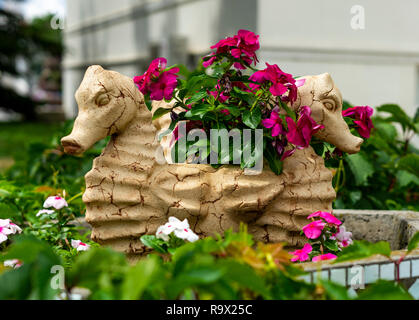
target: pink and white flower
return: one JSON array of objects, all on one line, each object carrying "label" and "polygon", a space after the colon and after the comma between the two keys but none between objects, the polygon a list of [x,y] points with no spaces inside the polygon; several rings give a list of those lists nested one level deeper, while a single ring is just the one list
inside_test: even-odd
[{"label": "pink and white flower", "polygon": [[46,215],[50,215],[54,213],[55,212],[54,210],[44,209],[37,212],[39,213],[36,214],[37,218],[38,216],[46,214]]},{"label": "pink and white flower", "polygon": [[21,233],[22,231],[22,229],[18,226],[16,224],[12,223],[10,219],[0,219],[0,243],[5,242],[8,238],[8,236],[12,234]]},{"label": "pink and white flower", "polygon": [[86,244],[79,240],[73,240],[75,239],[71,240],[71,246],[79,251],[86,251],[90,249],[90,245],[88,244]]},{"label": "pink and white flower", "polygon": [[20,260],[16,259],[11,259],[13,260],[8,260],[4,261],[4,266],[7,267],[16,269],[21,267],[23,263]]},{"label": "pink and white flower", "polygon": [[7,220],[0,219],[0,243],[7,241],[9,235],[14,233],[13,232],[9,227],[8,229],[9,223],[9,221]]},{"label": "pink and white flower", "polygon": [[65,207],[68,207],[68,205],[65,199],[59,196],[51,196],[46,199],[43,205],[44,208],[50,208],[52,207],[56,209],[57,210],[59,210]]},{"label": "pink and white flower", "polygon": [[345,230],[347,229],[343,226],[339,226],[339,231],[334,235],[337,240],[339,241],[339,245],[342,247],[346,247],[352,244],[353,242],[352,237],[352,233]]},{"label": "pink and white flower", "polygon": [[164,225],[160,226],[157,230],[156,237],[167,241],[169,240],[169,236],[172,232],[177,237],[184,240],[191,242],[197,241],[200,238],[191,230],[187,218],[181,221],[175,217],[169,217],[169,222]]}]

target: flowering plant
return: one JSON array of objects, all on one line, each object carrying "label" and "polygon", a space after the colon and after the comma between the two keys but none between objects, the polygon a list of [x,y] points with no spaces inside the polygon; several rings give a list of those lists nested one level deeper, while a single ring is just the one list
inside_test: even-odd
[{"label": "flowering plant", "polygon": [[312,262],[336,259],[339,253],[342,249],[352,244],[352,233],[347,231],[340,220],[330,213],[319,211],[308,216],[312,221],[302,228],[302,232],[308,239],[308,243],[305,244],[303,248],[289,253],[292,255],[291,261],[295,262],[314,261]]},{"label": "flowering plant", "polygon": [[[133,80],[143,94],[148,108],[152,109],[151,100],[164,100],[173,102],[170,106],[155,110],[152,119],[156,119],[168,113],[171,115],[171,125],[163,135],[173,132],[173,140],[172,157],[175,162],[183,162],[187,160],[191,162],[208,163],[207,158],[211,159],[210,163],[215,166],[228,163],[240,164],[242,168],[254,167],[255,163],[263,155],[275,173],[280,174],[282,170],[282,161],[293,154],[295,150],[307,148],[311,142],[313,134],[322,129],[322,125],[316,123],[311,116],[311,109],[307,106],[303,106],[296,112],[289,107],[297,100],[297,89],[305,83],[305,79],[298,79],[280,69],[278,65],[266,63],[266,68],[259,70],[254,67],[258,61],[256,52],[260,48],[259,36],[248,30],[239,30],[236,35],[221,40],[211,47],[212,53],[203,58],[202,67],[196,72],[189,74],[182,68],[175,66],[167,68],[166,58],[158,58],[152,61],[147,71],[141,76],[136,76]],[[228,151],[213,158],[214,150],[218,151],[218,140],[207,139],[205,143],[193,141],[179,142],[186,139],[185,134],[195,129],[209,134],[212,129],[225,130],[243,138],[243,130],[263,130],[263,145],[260,150],[256,146],[257,142],[243,143],[240,150],[230,145]],[[364,112],[362,117],[357,117],[356,124],[363,126],[363,133],[370,129],[369,124],[364,127],[365,119],[371,115]],[[254,156],[249,160],[242,156],[248,149]],[[180,123],[187,121],[182,133]],[[179,150],[185,155],[179,157]],[[179,79],[178,73],[184,77]],[[239,153],[237,158],[235,151]]]},{"label": "flowering plant", "polygon": [[173,253],[175,249],[185,244],[187,240],[189,242],[194,242],[199,240],[199,236],[194,233],[190,227],[187,218],[181,221],[175,217],[169,217],[168,222],[158,228],[155,235],[145,235],[141,237],[141,240],[145,246],[155,249],[158,253]]}]

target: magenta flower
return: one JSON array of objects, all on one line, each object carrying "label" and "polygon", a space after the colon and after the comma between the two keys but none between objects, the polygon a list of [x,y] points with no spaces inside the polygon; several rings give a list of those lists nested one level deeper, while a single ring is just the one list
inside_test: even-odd
[{"label": "magenta flower", "polygon": [[312,251],[312,246],[308,243],[306,243],[302,249],[299,249],[289,253],[294,256],[291,259],[292,262],[299,261],[303,262],[309,259],[309,255]]},{"label": "magenta flower", "polygon": [[282,120],[279,116],[278,112],[275,110],[273,110],[270,115],[270,118],[264,119],[262,120],[262,124],[264,127],[269,129],[272,128],[272,132],[271,133],[272,137],[275,137],[281,134],[285,134],[286,133],[284,129],[282,124]]},{"label": "magenta flower", "polygon": [[372,122],[371,117],[374,111],[371,107],[367,106],[354,106],[356,107],[349,108],[341,112],[344,117],[349,117],[355,119],[354,123],[357,125],[357,130],[361,136],[365,138],[369,138],[371,131],[374,127]]},{"label": "magenta flower", "polygon": [[167,60],[164,58],[157,58],[153,60],[149,66],[147,71],[141,76],[137,76],[133,78],[133,80],[136,84],[140,91],[144,94],[150,93],[149,92],[149,87],[153,80],[159,79],[158,78],[161,72],[165,69],[167,64]]},{"label": "magenta flower", "polygon": [[153,60],[148,69],[142,76],[136,76],[133,80],[139,89],[144,95],[149,94],[152,100],[162,100],[164,99],[169,100],[172,98],[173,92],[177,85],[177,77],[176,73],[179,72],[179,68],[173,68],[167,71],[164,71],[168,61],[164,58],[158,58]]},{"label": "magenta flower", "polygon": [[306,218],[309,219],[316,217],[319,217],[324,219],[327,223],[332,224],[338,226],[342,224],[342,222],[333,215],[332,214],[327,212],[318,211],[314,213],[313,213]]},{"label": "magenta flower", "polygon": [[[216,52],[209,55],[209,59],[203,62],[203,66],[206,68],[213,64],[216,61],[221,58],[216,56],[222,53],[229,53],[235,58],[240,59],[244,61],[249,65],[253,62],[255,66],[258,61],[257,57],[255,53],[260,47],[258,38],[259,36],[250,31],[246,30],[239,30],[237,35],[220,40],[219,42],[211,47],[211,49],[216,49]],[[246,66],[239,62],[235,62],[234,67],[238,69],[246,69]]]},{"label": "magenta flower", "polygon": [[320,220],[316,220],[305,226],[302,229],[307,238],[312,239],[317,239],[321,234],[326,224],[324,222]]},{"label": "magenta flower", "polygon": [[178,75],[174,74],[180,70],[178,68],[174,68],[170,70],[162,73],[156,82],[151,83],[150,88],[150,99],[155,100],[164,100],[163,99],[169,100],[172,98],[173,92],[177,85],[177,76]]},{"label": "magenta flower", "polygon": [[311,116],[311,110],[308,106],[304,106],[300,108],[300,116],[297,123],[291,118],[287,116],[286,120],[288,127],[287,139],[291,143],[298,147],[296,148],[302,149],[308,147],[311,140],[313,134],[314,134],[325,126],[317,124]]},{"label": "magenta flower", "polygon": [[328,254],[325,254],[313,257],[312,261],[314,262],[326,260],[332,260],[337,258],[337,256],[331,253],[326,253]]},{"label": "magenta flower", "polygon": [[[297,87],[301,86],[305,83],[305,79],[301,79],[297,81],[292,77],[292,75],[284,72],[276,65],[271,65],[266,62],[267,68],[256,72],[250,76],[249,80],[254,81],[250,85],[251,89],[255,90],[259,89],[261,84],[267,83],[271,83],[270,90],[271,94],[275,96],[280,96],[285,101],[290,101],[292,104],[297,98]],[[288,92],[288,97],[284,94]]]}]

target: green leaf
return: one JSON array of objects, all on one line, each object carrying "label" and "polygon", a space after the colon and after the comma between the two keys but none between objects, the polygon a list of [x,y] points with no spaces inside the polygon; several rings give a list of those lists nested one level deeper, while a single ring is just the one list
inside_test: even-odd
[{"label": "green leaf", "polygon": [[419,232],[417,232],[410,240],[407,248],[409,253],[417,248],[418,248],[419,244]]},{"label": "green leaf", "polygon": [[122,294],[121,299],[124,300],[138,300],[142,298],[142,295],[145,290],[156,281],[156,278],[161,272],[160,266],[158,258],[154,255],[149,255],[147,259],[141,260],[134,266],[129,269],[126,274],[121,289]]},{"label": "green leaf", "polygon": [[397,131],[395,127],[395,126],[390,123],[386,122],[385,122],[381,121],[374,121],[375,134],[377,134],[381,136],[386,140],[388,141],[392,141],[397,138]]},{"label": "green leaf", "polygon": [[400,123],[403,128],[404,129],[408,128],[417,132],[417,130],[413,122],[413,121],[405,112],[401,107],[395,104],[385,104],[377,108],[377,110],[381,112],[386,112],[391,114],[391,117],[387,118],[386,120],[394,122]]},{"label": "green leaf", "polygon": [[272,143],[267,143],[265,150],[264,155],[269,164],[270,168],[275,174],[279,175],[282,173],[283,165],[283,161],[281,161],[279,156],[275,149],[271,144]]},{"label": "green leaf", "polygon": [[149,111],[153,110],[152,109],[152,101],[148,99],[145,98],[145,103]]},{"label": "green leaf", "polygon": [[332,282],[327,280],[320,280],[320,282],[323,287],[326,291],[326,296],[327,294],[328,299],[335,300],[350,300],[350,297],[349,297],[347,288],[338,284]]},{"label": "green leaf", "polygon": [[201,118],[210,110],[211,106],[208,104],[199,104],[201,105],[196,105],[191,108],[185,115],[185,118],[192,118],[197,116]]},{"label": "green leaf", "polygon": [[326,242],[324,243],[327,248],[332,251],[338,251],[339,249],[337,242],[338,241],[326,240],[328,241],[324,241]]},{"label": "green leaf", "polygon": [[170,110],[172,109],[160,108],[158,109],[153,113],[152,120],[155,120],[172,111]]},{"label": "green leaf", "polygon": [[243,117],[242,119],[244,124],[253,129],[256,129],[259,125],[260,124],[262,115],[261,112],[260,108],[255,107],[252,111],[248,110],[245,110],[243,113]]},{"label": "green leaf", "polygon": [[370,162],[369,162],[365,159],[363,155],[358,153],[359,154],[354,154],[345,156],[345,158],[344,158],[348,164],[355,179],[355,182],[357,186],[364,185],[366,185],[368,177],[372,175],[374,173],[374,169]]},{"label": "green leaf", "polygon": [[417,177],[419,177],[419,155],[417,154],[413,154],[413,153],[405,156],[400,159],[397,165],[399,169],[408,171],[409,172]]},{"label": "green leaf", "polygon": [[402,188],[406,187],[407,186],[412,183],[417,186],[419,185],[419,177],[410,173],[404,170],[398,170],[396,173],[397,182],[399,187]]},{"label": "green leaf", "polygon": [[151,235],[145,235],[140,238],[140,239],[142,243],[146,246],[155,250],[160,253],[167,253],[167,246],[165,241],[156,237],[157,236]]},{"label": "green leaf", "polygon": [[234,106],[223,106],[225,110],[226,108],[234,117],[238,117],[240,115],[240,111],[239,108],[238,108]]},{"label": "green leaf", "polygon": [[270,299],[270,293],[265,283],[264,279],[257,274],[254,269],[247,265],[231,259],[226,260],[220,260],[219,265],[225,269],[225,277],[232,281],[237,282],[241,286],[245,288],[249,289],[261,295],[266,299]]},{"label": "green leaf", "polygon": [[400,285],[395,282],[389,281],[380,280],[375,283],[371,285],[363,291],[361,291],[357,299],[358,300],[413,300],[413,297]]},{"label": "green leaf", "polygon": [[14,206],[9,205],[5,203],[0,203],[0,219],[8,219],[15,220],[12,218],[19,217],[20,215],[20,213],[18,209]]},{"label": "green leaf", "polygon": [[207,97],[208,93],[204,90],[205,91],[200,91],[196,93],[191,97],[187,100],[185,104],[191,104],[202,100],[203,99]]},{"label": "green leaf", "polygon": [[351,245],[343,249],[339,257],[335,261],[334,263],[337,263],[352,260],[362,259],[367,258],[371,256],[379,254],[390,258],[391,253],[391,249],[389,243],[385,241],[381,241],[376,243],[370,243],[366,241],[362,240],[360,241],[356,241]]}]

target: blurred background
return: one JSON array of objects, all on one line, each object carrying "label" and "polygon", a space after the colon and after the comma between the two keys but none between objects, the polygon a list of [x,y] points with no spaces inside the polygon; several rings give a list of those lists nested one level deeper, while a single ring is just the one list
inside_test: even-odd
[{"label": "blurred background", "polygon": [[0,0],[0,168],[8,167],[26,144],[35,140],[45,141],[63,120],[72,118],[78,113],[74,95],[88,65],[96,64],[121,72],[131,77],[142,73],[154,57],[165,56],[170,64],[179,63],[195,68],[203,55],[208,54],[210,46],[222,38],[233,35],[242,27],[260,34],[260,68],[267,62],[278,64],[284,71],[297,75],[319,74],[329,71],[346,100],[355,105],[379,106],[384,103],[398,103],[411,117],[415,114],[419,100],[419,1],[413,0],[385,4],[379,0],[307,0],[293,1],[271,0],[39,0]]}]

